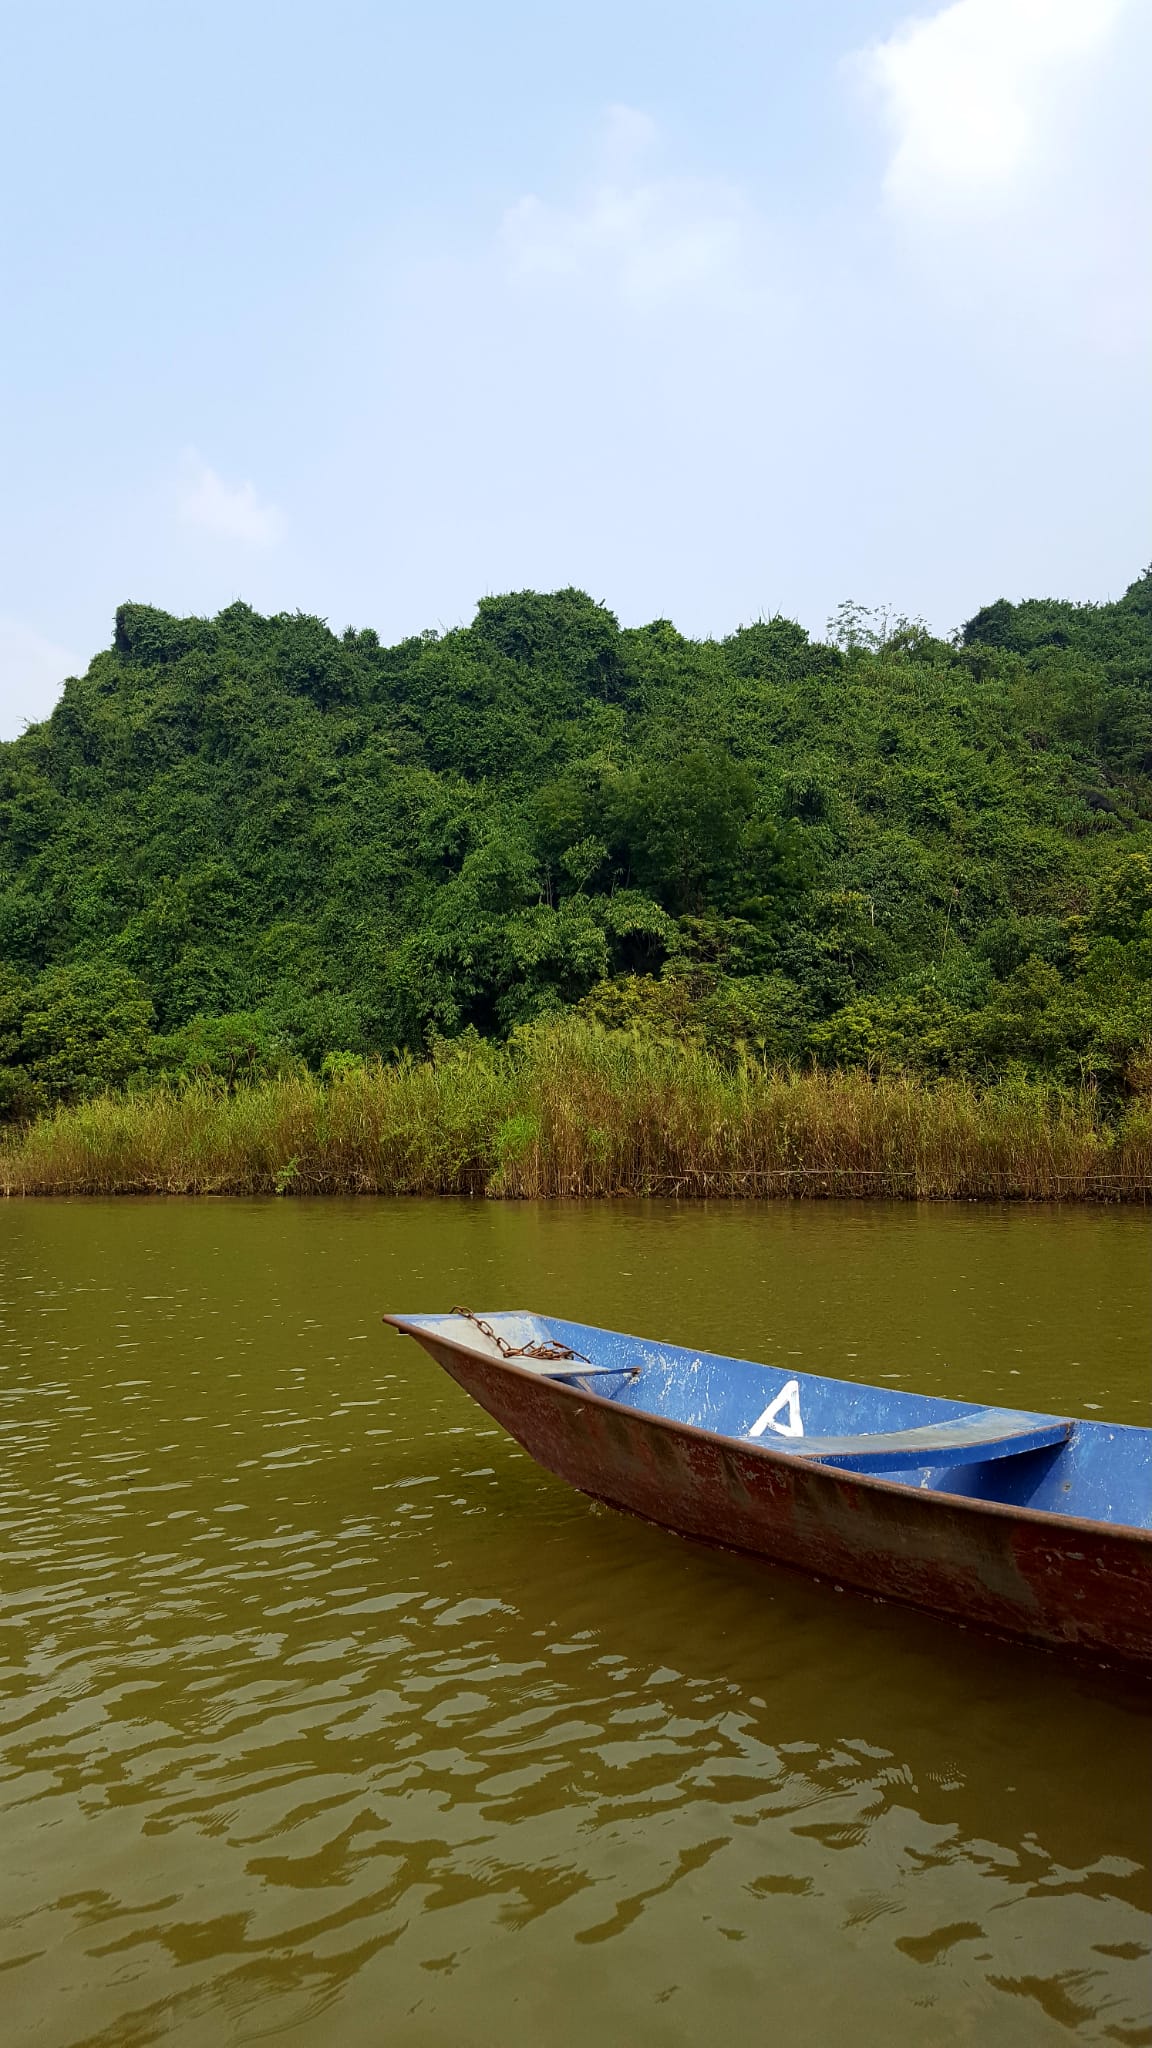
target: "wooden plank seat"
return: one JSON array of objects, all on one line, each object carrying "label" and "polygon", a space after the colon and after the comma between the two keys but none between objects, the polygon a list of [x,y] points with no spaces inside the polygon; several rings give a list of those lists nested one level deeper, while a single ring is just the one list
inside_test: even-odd
[{"label": "wooden plank seat", "polygon": [[880,1472],[920,1466],[949,1466],[1021,1455],[1068,1441],[1074,1424],[1066,1419],[1030,1416],[1011,1411],[982,1409],[969,1416],[898,1432],[798,1438],[770,1437],[759,1439],[764,1449],[850,1471]]}]

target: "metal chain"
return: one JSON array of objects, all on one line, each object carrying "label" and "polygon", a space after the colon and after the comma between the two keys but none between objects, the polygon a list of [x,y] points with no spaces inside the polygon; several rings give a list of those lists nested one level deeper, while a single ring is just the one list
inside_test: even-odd
[{"label": "metal chain", "polygon": [[482,1317],[466,1307],[456,1306],[451,1311],[451,1315],[464,1317],[495,1343],[502,1357],[506,1359],[524,1357],[546,1362],[577,1361],[591,1366],[591,1361],[584,1355],[558,1341],[531,1343],[518,1347],[513,1346]]}]

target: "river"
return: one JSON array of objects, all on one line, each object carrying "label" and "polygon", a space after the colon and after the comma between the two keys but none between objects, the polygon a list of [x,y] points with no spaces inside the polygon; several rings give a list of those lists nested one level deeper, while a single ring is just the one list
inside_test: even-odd
[{"label": "river", "polygon": [[529,1307],[767,1361],[985,1401],[1148,1422],[1151,1319],[1145,1215],[1131,1210],[844,1204],[517,1206],[476,1201],[16,1201],[0,1207],[0,2031],[5,2048],[204,2048],[284,2038],[301,2048],[397,2043],[464,2048],[683,2048],[718,2037],[817,2048],[850,2033],[854,2048],[1152,2042],[1148,1685],[685,1543],[591,1504],[536,1468],[414,1345],[380,1326],[383,1310]]}]

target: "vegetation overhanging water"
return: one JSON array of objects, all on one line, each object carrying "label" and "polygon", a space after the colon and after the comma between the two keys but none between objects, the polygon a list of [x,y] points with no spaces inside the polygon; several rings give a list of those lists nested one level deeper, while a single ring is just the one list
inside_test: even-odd
[{"label": "vegetation overhanging water", "polygon": [[781,1071],[749,1056],[726,1062],[703,1046],[602,1029],[580,1018],[525,1029],[502,1047],[474,1038],[443,1046],[436,1059],[345,1063],[322,1080],[304,1068],[234,1089],[196,1082],[65,1105],[0,1146],[0,1187],[7,1193],[468,1193],[510,1197],[648,1195],[867,1195],[982,1198],[1146,1198],[1152,1186],[1152,1109],[1139,1101],[1109,1118],[1091,1089],[1074,1093],[1024,1079],[981,1091],[960,1078],[929,1085],[905,1075]]}]

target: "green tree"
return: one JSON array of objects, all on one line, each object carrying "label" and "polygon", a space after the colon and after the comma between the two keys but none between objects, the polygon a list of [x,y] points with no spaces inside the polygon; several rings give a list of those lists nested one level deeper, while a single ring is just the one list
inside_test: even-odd
[{"label": "green tree", "polygon": [[154,1012],[151,1000],[132,974],[103,961],[80,961],[45,970],[30,987],[20,1021],[16,1055],[31,1079],[51,1100],[66,1100],[120,1086],[147,1063],[152,1045]]},{"label": "green tree", "polygon": [[484,598],[471,624],[382,646],[375,633],[233,604],[212,619],[180,619],[137,603],[120,607],[112,644],[67,686],[51,718],[0,750],[0,1068],[6,1112],[155,1072],[198,1071],[226,1084],[283,1059],[386,1055],[470,1030],[498,1038],[531,1018],[586,999],[673,1019],[718,1047],[754,1043],[795,1059],[852,1060],[994,1074],[1009,1062],[1058,1079],[1088,1072],[1131,1087],[1152,977],[1152,573],[1110,605],[1001,600],[971,618],[954,646],[883,610],[842,606],[825,644],[782,617],[758,620],[719,640],[691,640],[665,619],[626,629],[587,593],[518,591]]}]

